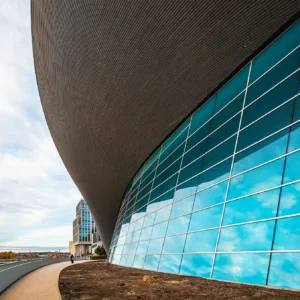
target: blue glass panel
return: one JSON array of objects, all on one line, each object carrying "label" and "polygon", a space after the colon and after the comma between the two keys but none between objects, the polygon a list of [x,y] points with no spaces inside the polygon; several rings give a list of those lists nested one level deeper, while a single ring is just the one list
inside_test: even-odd
[{"label": "blue glass panel", "polygon": [[141,218],[137,220],[136,223],[135,230],[138,230],[142,228],[143,227],[144,219],[145,218]]},{"label": "blue glass panel", "polygon": [[218,229],[213,229],[215,230],[209,230],[193,233],[188,233],[185,247],[184,252],[188,253],[191,252],[214,252],[215,250],[217,237],[218,235]]},{"label": "blue glass panel", "polygon": [[130,245],[128,253],[131,254],[135,254],[138,244],[139,243],[134,243],[130,244]]},{"label": "blue glass panel", "polygon": [[214,255],[212,254],[187,254],[183,256],[180,270],[180,274],[185,275],[199,276],[207,278],[211,277],[210,276],[211,269],[212,265],[212,262]]},{"label": "blue glass panel", "polygon": [[298,46],[300,42],[299,29],[300,31],[300,22],[298,22],[287,31],[267,48],[257,56],[254,60],[252,64],[251,76],[250,77],[250,82],[253,82],[255,80],[270,68],[281,59]]},{"label": "blue glass panel", "polygon": [[273,237],[275,221],[273,220],[271,221],[261,222],[242,225],[238,226],[226,227],[221,229],[220,240],[219,239],[218,251],[224,251],[228,252],[233,251],[267,251],[271,250],[271,246]]},{"label": "blue glass panel", "polygon": [[270,191],[258,194],[244,198],[231,202],[227,202],[223,219],[223,225],[227,225],[232,224],[253,221],[255,220],[271,218],[276,216],[277,207],[279,198],[279,193],[280,189],[276,189]]},{"label": "blue glass panel", "polygon": [[179,253],[183,252],[185,240],[186,238],[186,234],[182,234],[184,235],[178,235],[165,238],[165,240],[162,253]]},{"label": "blue glass panel", "polygon": [[130,243],[132,241],[133,233],[129,233],[128,235],[127,233],[126,239],[126,243]]},{"label": "blue glass panel", "polygon": [[171,218],[181,215],[189,213],[192,211],[195,195],[192,195],[192,196],[185,198],[184,199],[174,203],[172,207],[171,216]]},{"label": "blue glass panel", "polygon": [[292,101],[291,101],[277,109],[260,120],[256,122],[242,131],[240,131],[237,148],[237,152],[252,144],[277,131],[283,128],[288,125],[289,125],[291,117],[292,105]]},{"label": "blue glass panel", "polygon": [[224,180],[229,177],[229,174],[231,166],[232,158],[229,158],[229,159],[217,165],[201,174],[200,177],[198,187],[198,191],[202,190],[210,186],[220,182]]},{"label": "blue glass panel", "polygon": [[286,153],[286,149],[288,138],[289,130],[287,129],[277,134],[272,136],[261,142],[243,151],[235,156],[235,161],[232,174],[234,175],[238,173],[242,172],[273,159]]},{"label": "blue glass panel", "polygon": [[154,224],[155,216],[156,216],[156,212],[149,214],[145,216],[144,224],[143,226],[145,227],[150,226]]},{"label": "blue glass panel", "polygon": [[122,254],[128,254],[129,252],[129,251],[131,244],[125,244],[123,247]]},{"label": "blue glass panel", "polygon": [[147,255],[144,263],[144,269],[153,270],[155,270],[156,271],[158,267],[159,259],[160,256],[158,255]]},{"label": "blue glass panel", "polygon": [[148,247],[149,241],[142,241],[144,242],[139,242],[136,252],[136,254],[146,254]]},{"label": "blue glass panel", "polygon": [[135,242],[139,240],[141,232],[141,230],[137,230],[139,231],[134,231],[133,233],[132,242]]},{"label": "blue glass panel", "polygon": [[113,264],[120,264],[120,262],[121,256],[119,255],[114,255],[112,261]]},{"label": "blue glass panel", "polygon": [[122,255],[120,261],[120,265],[125,266],[126,265],[127,255]]},{"label": "blue glass panel", "polygon": [[215,109],[214,113],[218,111],[243,90],[245,89],[248,77],[249,71],[249,65],[247,65],[220,90],[217,95],[217,99]]},{"label": "blue glass panel", "polygon": [[225,200],[225,195],[228,183],[228,181],[225,181],[221,183],[202,191],[196,194],[194,207],[193,210],[198,210],[202,208],[222,202]]},{"label": "blue glass panel", "polygon": [[280,219],[277,220],[276,230],[274,242],[274,250],[299,250],[300,248],[300,218],[299,216],[297,217],[292,217],[288,218]]},{"label": "blue glass panel", "polygon": [[232,281],[252,283],[253,284],[266,284],[266,280],[268,269],[270,254],[217,254],[213,274],[213,278]]},{"label": "blue glass panel", "polygon": [[192,163],[188,166],[181,170],[180,173],[179,177],[178,184],[180,184],[183,182],[200,173],[203,159],[202,158]]},{"label": "blue glass panel", "polygon": [[161,257],[159,266],[158,271],[162,272],[173,273],[177,274],[178,273],[182,255],[162,255]]},{"label": "blue glass panel", "polygon": [[162,194],[170,190],[175,187],[177,181],[178,173],[176,174],[164,182],[161,187],[161,194]]},{"label": "blue glass panel", "polygon": [[115,254],[118,254],[116,255],[122,254],[123,248],[123,246],[118,246],[120,247],[116,247]]},{"label": "blue glass panel", "polygon": [[203,229],[207,228],[216,227],[220,225],[221,215],[222,215],[223,205],[220,205],[216,206],[199,211],[192,214],[190,225],[189,229],[190,231]]},{"label": "blue glass panel", "polygon": [[153,228],[151,238],[156,238],[160,237],[165,236],[166,231],[168,222],[162,222],[164,223],[160,223],[153,226]]},{"label": "blue glass panel", "polygon": [[[187,151],[201,141],[206,138],[210,131],[210,125],[211,121],[210,121],[207,123],[198,130],[192,135],[188,138],[186,145],[186,151]],[[199,149],[199,154],[197,155],[201,155],[201,151],[205,151],[202,149],[205,149],[206,141],[204,141],[203,146],[197,149]]]},{"label": "blue glass panel", "polygon": [[[217,128],[222,125],[227,121],[234,115],[242,109],[243,102],[244,98],[244,93],[243,93],[239,96],[233,101],[225,108],[214,117],[211,122],[211,132]],[[218,100],[220,100],[219,97]]]},{"label": "blue glass panel", "polygon": [[276,286],[295,289],[300,289],[300,253],[273,253],[271,259],[270,271],[269,276],[268,285],[272,286]]},{"label": "blue glass panel", "polygon": [[288,156],[287,156],[285,169],[284,176],[284,183],[287,183],[295,180],[299,180],[300,178],[300,151],[298,152],[297,152]]},{"label": "blue glass panel", "polygon": [[[297,97],[296,99],[294,111],[293,122],[294,122],[300,119],[300,97]],[[299,95],[300,91],[300,84],[298,84],[298,90],[297,92]]]},{"label": "blue glass panel", "polygon": [[[247,125],[265,114],[278,106],[289,99],[294,96],[297,79],[298,74],[295,74],[283,82],[266,94],[260,98],[251,105],[244,110],[241,129]],[[247,94],[247,98],[252,94]],[[251,87],[249,91],[253,88]]]},{"label": "blue glass panel", "polygon": [[147,252],[149,254],[159,254],[161,253],[164,241],[164,238],[162,238],[158,239],[150,240]]},{"label": "blue glass panel", "polygon": [[289,185],[282,188],[279,210],[278,215],[281,216],[300,213],[300,183],[296,183],[296,184]]},{"label": "blue glass panel", "polygon": [[169,223],[167,233],[168,235],[180,233],[186,232],[188,229],[189,224],[191,215],[189,215],[191,214],[187,215],[170,220]]},{"label": "blue glass panel", "polygon": [[300,148],[300,125],[299,123],[293,126],[292,126],[290,134],[289,146],[288,147],[288,152],[290,152]]},{"label": "blue glass panel", "polygon": [[[193,148],[187,152],[185,152],[185,154],[183,158],[182,167],[182,168],[194,161],[206,152],[207,146],[207,139],[205,139],[205,140],[201,142]],[[200,166],[201,168],[201,163]]]},{"label": "blue glass panel", "polygon": [[170,215],[172,206],[170,205],[168,205],[164,207],[157,211],[155,222],[156,223],[162,222],[163,221],[168,220]]},{"label": "blue glass panel", "polygon": [[217,147],[205,155],[202,170],[205,170],[218,163],[228,157],[232,155],[233,155],[235,145],[236,141],[236,136],[234,136],[228,140]]},{"label": "blue glass panel", "polygon": [[196,111],[193,115],[193,116],[190,129],[190,134],[191,134],[207,121],[212,115],[215,103],[215,96],[210,99]]},{"label": "blue glass panel", "polygon": [[143,255],[136,255],[134,259],[133,267],[136,268],[143,268],[144,263],[145,259],[145,256]]},{"label": "blue glass panel", "polygon": [[231,199],[246,195],[260,191],[277,186],[281,184],[283,168],[284,158],[282,158],[273,162],[240,175],[235,177],[231,179],[229,191],[228,195],[228,199]]},{"label": "blue glass panel", "polygon": [[175,193],[174,197],[174,201],[178,200],[182,198],[190,195],[196,192],[198,181],[198,177],[194,177],[194,178],[178,186]]}]

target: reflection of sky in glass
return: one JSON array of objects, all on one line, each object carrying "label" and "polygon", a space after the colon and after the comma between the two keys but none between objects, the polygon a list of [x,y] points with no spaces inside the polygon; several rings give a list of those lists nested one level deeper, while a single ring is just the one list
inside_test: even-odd
[{"label": "reflection of sky in glass", "polygon": [[279,210],[279,211],[278,215],[281,216],[300,213],[300,183],[296,183],[296,184],[289,185],[282,188]]},{"label": "reflection of sky in glass", "polygon": [[299,289],[300,285],[300,253],[273,253],[272,255],[268,285],[272,286],[276,286],[288,288],[292,288]]},{"label": "reflection of sky in glass", "polygon": [[158,271],[172,273],[178,273],[179,268],[181,260],[181,256],[183,255],[162,255],[161,257]]},{"label": "reflection of sky in glass", "polygon": [[299,217],[295,217],[280,219],[277,222],[275,238],[274,243],[274,250],[299,250],[300,248],[300,217],[298,216]]},{"label": "reflection of sky in glass", "polygon": [[233,251],[266,251],[271,250],[271,246],[272,242],[275,221],[269,221],[265,222],[261,222],[230,227],[222,228],[218,247],[218,251],[226,251],[224,252]]},{"label": "reflection of sky in glass", "polygon": [[186,243],[185,247],[184,252],[214,252],[215,250],[216,242],[218,233],[218,229],[213,229],[215,230],[208,230],[200,232],[192,233],[188,233]]},{"label": "reflection of sky in glass", "polygon": [[277,207],[278,203],[280,189],[277,189],[243,198],[242,199],[226,203],[226,206],[223,219],[223,225],[227,225],[237,223],[253,221],[255,220],[271,218],[276,216]]},{"label": "reflection of sky in glass", "polygon": [[186,275],[199,276],[207,278],[209,278],[211,270],[213,257],[215,255],[211,254],[185,254],[187,255],[183,255],[182,262],[180,270],[180,274]]},{"label": "reflection of sky in glass", "polygon": [[[250,75],[248,65],[224,86],[186,121],[176,132],[172,134],[138,172],[127,188],[111,246],[110,261],[122,265],[174,273],[210,277],[214,257],[216,258],[213,278],[262,284],[266,284],[270,252],[274,235],[273,250],[278,251],[300,251],[300,216],[286,217],[300,212],[300,123],[289,126],[300,119],[300,97],[290,99],[295,96],[298,73],[288,76],[299,67],[300,57],[300,47],[280,62],[278,61],[300,44],[300,21],[295,26],[254,59]],[[270,270],[269,285],[300,288],[299,271],[300,253],[276,253],[272,255]],[[248,75],[252,84],[248,87],[243,114],[240,113],[243,103]],[[232,157],[240,121],[242,130],[238,133],[237,150],[232,167]],[[223,253],[214,254],[219,233],[218,251]],[[278,64],[254,82],[261,75],[277,62]],[[286,152],[297,151],[286,156]],[[300,83],[296,91],[300,93]]]},{"label": "reflection of sky in glass", "polygon": [[249,194],[260,191],[280,185],[282,177],[283,166],[284,164],[284,159],[280,159],[265,165],[259,168],[255,169],[231,179],[229,191],[228,195],[228,199],[232,199]]},{"label": "reflection of sky in glass", "polygon": [[270,254],[217,254],[213,274],[213,278],[225,280],[242,282],[246,282],[254,284],[266,284],[266,280],[268,268]]}]

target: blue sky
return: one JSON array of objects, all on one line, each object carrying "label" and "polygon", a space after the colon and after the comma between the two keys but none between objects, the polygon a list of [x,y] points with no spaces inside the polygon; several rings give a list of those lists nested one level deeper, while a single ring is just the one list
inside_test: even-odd
[{"label": "blue sky", "polygon": [[68,241],[72,239],[72,222],[75,216],[75,207],[81,196],[77,188],[71,179],[58,154],[51,137],[45,120],[40,101],[37,88],[33,62],[31,37],[30,0],[1,0],[0,5],[0,34],[1,38],[0,49],[0,176],[0,245],[15,246],[67,246]]}]

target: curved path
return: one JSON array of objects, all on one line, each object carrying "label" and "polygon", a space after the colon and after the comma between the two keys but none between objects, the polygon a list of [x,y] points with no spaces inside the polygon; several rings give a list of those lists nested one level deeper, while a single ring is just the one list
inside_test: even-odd
[{"label": "curved path", "polygon": [[[19,280],[8,289],[3,295],[3,300],[61,300],[61,298],[58,286],[59,275],[62,270],[72,264],[69,262],[63,262],[43,267],[32,272],[27,275]],[[86,262],[89,261],[74,261],[75,264]]]}]

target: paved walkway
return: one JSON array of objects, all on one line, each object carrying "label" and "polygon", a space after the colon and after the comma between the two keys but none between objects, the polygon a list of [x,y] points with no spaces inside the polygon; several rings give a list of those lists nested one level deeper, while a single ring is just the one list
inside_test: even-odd
[{"label": "paved walkway", "polygon": [[[62,270],[72,264],[69,262],[63,262],[43,267],[32,272],[27,275],[21,279],[11,286],[1,299],[6,300],[61,300],[61,298],[58,286],[59,275]],[[88,261],[75,261],[74,264],[82,263]]]}]

